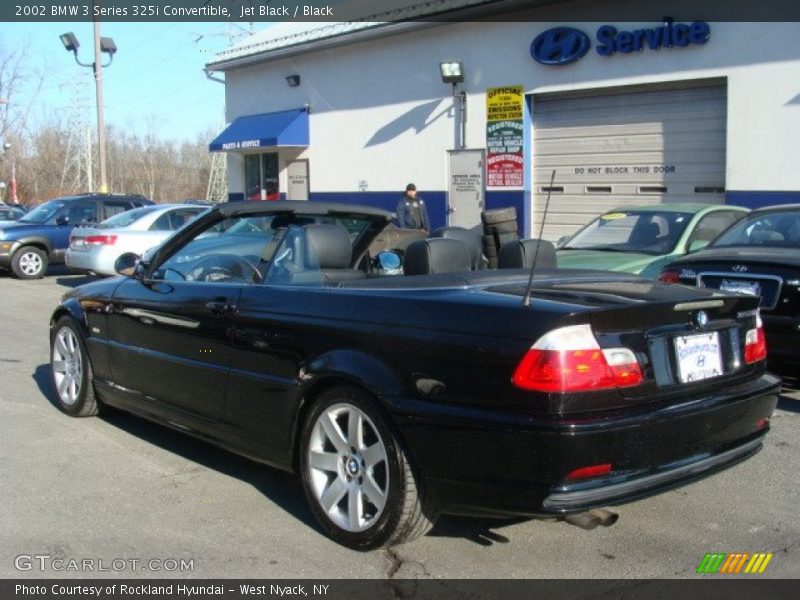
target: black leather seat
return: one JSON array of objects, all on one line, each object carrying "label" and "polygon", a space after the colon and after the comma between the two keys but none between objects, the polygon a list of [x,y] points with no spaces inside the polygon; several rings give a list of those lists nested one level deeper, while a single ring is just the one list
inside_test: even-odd
[{"label": "black leather seat", "polygon": [[454,239],[464,242],[467,246],[470,253],[471,267],[472,270],[479,270],[485,268],[485,264],[480,240],[477,234],[472,230],[460,227],[446,227],[435,230],[432,235],[435,238]]},{"label": "black leather seat", "polygon": [[423,240],[419,240],[411,243],[406,250],[404,260],[404,275],[417,275],[471,271],[472,262],[467,244],[459,240],[443,238],[430,238]]},{"label": "black leather seat", "polygon": [[343,282],[367,277],[366,273],[350,267],[352,259],[352,248],[349,233],[343,226],[336,224],[308,224],[297,230],[291,232],[283,244],[292,250],[291,269],[282,283],[286,285],[311,286],[318,285],[336,285]]},{"label": "black leather seat", "polygon": [[536,256],[536,268],[557,268],[555,248],[551,242],[545,240],[531,239],[517,240],[506,243],[501,249],[498,258],[498,268],[521,268],[530,269]]}]

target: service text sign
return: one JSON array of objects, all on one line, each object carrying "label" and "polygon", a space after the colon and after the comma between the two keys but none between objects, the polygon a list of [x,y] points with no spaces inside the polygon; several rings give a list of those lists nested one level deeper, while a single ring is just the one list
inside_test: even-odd
[{"label": "service text sign", "polygon": [[523,86],[518,85],[487,89],[487,185],[495,187],[521,187],[523,183],[524,164],[523,143],[523,111],[524,93]]}]

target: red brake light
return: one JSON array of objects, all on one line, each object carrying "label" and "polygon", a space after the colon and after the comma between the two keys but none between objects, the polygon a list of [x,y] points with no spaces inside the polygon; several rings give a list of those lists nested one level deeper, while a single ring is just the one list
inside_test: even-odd
[{"label": "red brake light", "polygon": [[92,245],[114,245],[116,241],[117,237],[116,235],[89,235],[84,238],[84,243]]},{"label": "red brake light", "polygon": [[643,373],[633,352],[627,348],[601,349],[595,338],[590,326],[586,324],[565,327],[551,331],[537,341],[521,360],[512,377],[513,384],[518,388],[534,391],[562,393],[635,386],[643,382]]},{"label": "red brake light", "polygon": [[603,464],[593,465],[579,468],[572,471],[566,476],[566,480],[577,480],[591,478],[610,474],[612,470],[612,465],[608,462]]},{"label": "red brake light", "polygon": [[767,348],[763,325],[759,314],[756,318],[756,328],[748,330],[745,337],[745,347],[744,356],[746,364],[751,364],[760,361],[765,360],[767,356]]},{"label": "red brake light", "polygon": [[681,284],[680,273],[675,270],[666,269],[661,272],[658,278],[659,282],[670,284]]}]

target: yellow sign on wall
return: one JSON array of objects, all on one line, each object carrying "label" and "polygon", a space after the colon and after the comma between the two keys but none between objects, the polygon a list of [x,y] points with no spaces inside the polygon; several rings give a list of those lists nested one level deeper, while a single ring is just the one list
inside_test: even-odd
[{"label": "yellow sign on wall", "polygon": [[522,120],[523,116],[523,110],[524,88],[520,85],[487,89],[487,121]]}]

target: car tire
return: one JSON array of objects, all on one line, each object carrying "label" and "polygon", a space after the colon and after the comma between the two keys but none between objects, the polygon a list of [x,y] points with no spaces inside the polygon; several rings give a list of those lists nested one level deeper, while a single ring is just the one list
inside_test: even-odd
[{"label": "car tire", "polygon": [[484,225],[484,231],[486,235],[491,235],[497,233],[518,233],[518,226],[517,221],[513,221],[507,221]]},{"label": "car tire", "polygon": [[52,330],[50,344],[51,379],[57,405],[62,411],[71,416],[78,417],[95,416],[100,410],[93,386],[93,374],[83,338],[75,321],[69,317],[63,317],[56,322]]},{"label": "car tire", "polygon": [[516,209],[512,206],[512,207],[488,210],[481,213],[482,222],[487,225],[509,221],[516,221],[517,219]]},{"label": "car tire", "polygon": [[44,277],[48,266],[48,257],[45,251],[33,246],[24,246],[17,251],[12,258],[11,264],[12,270],[18,278],[27,280],[34,279],[38,279]]},{"label": "car tire", "polygon": [[434,524],[436,515],[419,484],[406,453],[370,395],[360,389],[348,386],[332,388],[320,394],[306,418],[301,435],[299,464],[304,489],[313,514],[327,535],[339,544],[362,551],[408,542],[426,533]]}]

